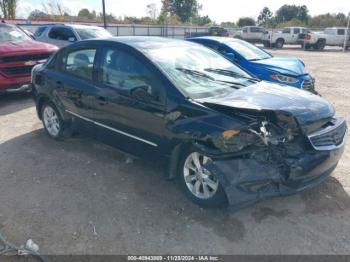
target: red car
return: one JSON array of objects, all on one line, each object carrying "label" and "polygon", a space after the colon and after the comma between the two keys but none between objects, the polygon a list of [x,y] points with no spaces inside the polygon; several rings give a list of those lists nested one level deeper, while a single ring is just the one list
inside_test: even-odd
[{"label": "red car", "polygon": [[35,41],[16,26],[0,23],[0,93],[7,92],[25,91],[30,89],[31,75],[31,70],[36,64],[45,60],[58,49],[56,46]]}]

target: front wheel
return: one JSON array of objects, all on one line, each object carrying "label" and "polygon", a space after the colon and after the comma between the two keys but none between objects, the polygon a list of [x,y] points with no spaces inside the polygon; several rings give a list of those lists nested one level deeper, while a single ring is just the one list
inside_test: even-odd
[{"label": "front wheel", "polygon": [[179,177],[183,188],[187,196],[195,203],[201,206],[208,207],[221,207],[227,205],[227,200],[226,195],[222,187],[218,178],[208,170],[205,168],[205,164],[211,159],[206,156],[194,150],[189,149],[184,152],[178,167]]},{"label": "front wheel", "polygon": [[267,42],[263,42],[264,47],[267,48],[271,47],[271,44]]}]

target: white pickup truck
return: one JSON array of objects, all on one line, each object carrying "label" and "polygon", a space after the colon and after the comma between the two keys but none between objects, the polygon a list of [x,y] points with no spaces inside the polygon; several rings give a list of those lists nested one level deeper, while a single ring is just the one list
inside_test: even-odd
[{"label": "white pickup truck", "polygon": [[312,32],[308,29],[303,27],[288,27],[286,28],[285,28],[281,31],[269,31],[264,33],[262,37],[262,43],[263,43],[265,47],[274,47],[279,49],[283,48],[284,44],[288,44],[292,45],[296,44],[300,44],[300,42],[298,42],[299,34],[306,34],[310,32]]},{"label": "white pickup truck", "polygon": [[349,49],[350,45],[350,30],[349,28],[347,34],[346,32],[347,28],[343,27],[334,27],[330,28],[326,28],[323,32],[312,32],[305,34],[300,34],[299,36],[302,47],[308,50],[312,48],[316,50],[323,50],[326,45],[329,46],[339,46],[343,47],[344,45],[345,37],[347,37],[346,49]]},{"label": "white pickup truck", "polygon": [[244,40],[248,42],[255,43],[261,43],[262,36],[265,31],[265,29],[261,27],[255,26],[246,26],[242,28],[242,30],[236,32],[233,37],[236,38]]}]

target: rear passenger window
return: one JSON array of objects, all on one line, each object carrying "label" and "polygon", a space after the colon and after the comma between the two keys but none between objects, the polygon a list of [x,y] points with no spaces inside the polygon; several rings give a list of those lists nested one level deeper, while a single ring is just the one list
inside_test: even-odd
[{"label": "rear passenger window", "polygon": [[66,57],[64,57],[62,65],[63,66],[63,70],[69,73],[84,79],[91,80],[93,79],[93,68],[96,51],[95,49],[85,49],[69,53]]},{"label": "rear passenger window", "polygon": [[72,30],[68,28],[64,27],[54,27],[50,30],[49,35],[49,37],[52,39],[60,40],[64,41],[68,41],[71,39],[77,40]]},{"label": "rear passenger window", "polygon": [[300,29],[299,28],[295,28],[294,30],[294,34],[299,34],[300,33]]},{"label": "rear passenger window", "polygon": [[338,29],[338,35],[345,35],[345,29]]},{"label": "rear passenger window", "polygon": [[161,83],[146,66],[133,56],[123,51],[115,49],[105,49],[102,56],[101,70],[99,70],[99,81],[103,84],[119,90],[124,91],[127,93],[131,93],[138,88],[144,88],[148,93],[154,97],[154,102],[162,103],[164,96],[164,91]]},{"label": "rear passenger window", "polygon": [[40,27],[35,31],[34,36],[35,37],[40,37],[42,34],[46,29],[46,27]]},{"label": "rear passenger window", "polygon": [[262,32],[262,28],[256,27],[251,27],[251,32],[256,33]]}]

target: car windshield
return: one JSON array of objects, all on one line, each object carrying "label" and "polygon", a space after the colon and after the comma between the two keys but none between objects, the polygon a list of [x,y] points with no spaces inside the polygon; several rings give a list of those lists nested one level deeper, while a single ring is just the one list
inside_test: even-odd
[{"label": "car windshield", "polygon": [[257,81],[252,76],[220,55],[213,51],[200,45],[190,44],[186,45],[172,46],[157,48],[146,49],[146,53],[153,62],[160,67],[163,72],[170,78],[177,88],[181,89],[189,98],[201,98],[210,97],[227,93],[239,88],[255,83]]},{"label": "car windshield", "polygon": [[99,38],[105,38],[113,36],[106,30],[102,28],[76,28],[76,31],[79,35],[82,40],[88,39]]},{"label": "car windshield", "polygon": [[234,50],[246,59],[251,61],[255,61],[265,59],[273,57],[272,56],[266,52],[252,44],[246,42],[240,41],[230,41],[225,43],[228,46]]},{"label": "car windshield", "polygon": [[18,28],[11,26],[0,26],[0,42],[13,42],[20,41],[31,40],[31,38]]}]

